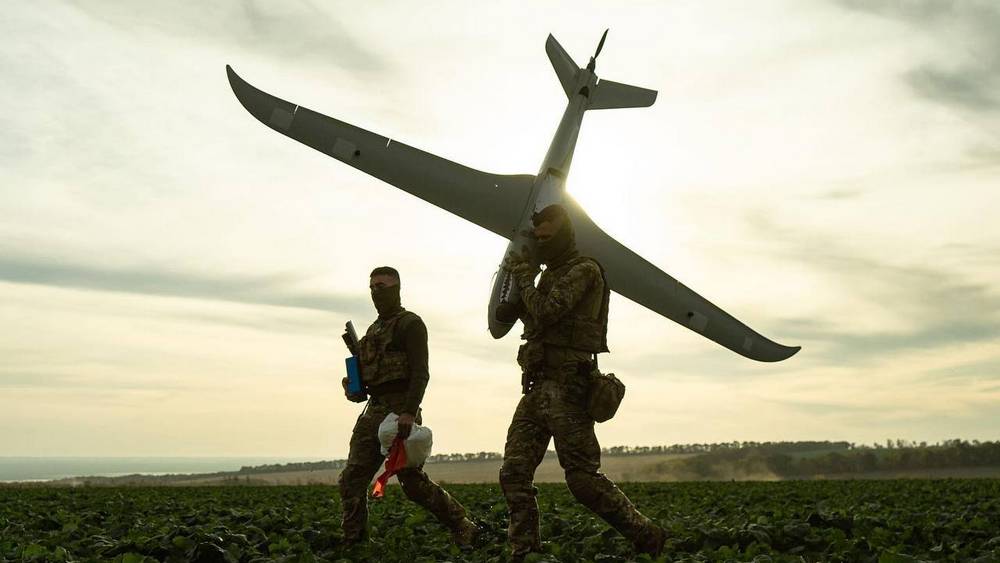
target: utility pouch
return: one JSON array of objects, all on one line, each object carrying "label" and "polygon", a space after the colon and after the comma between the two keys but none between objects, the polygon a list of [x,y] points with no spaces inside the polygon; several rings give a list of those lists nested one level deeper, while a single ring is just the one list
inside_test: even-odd
[{"label": "utility pouch", "polygon": [[521,345],[518,350],[517,360],[522,372],[521,380],[522,394],[526,394],[530,392],[533,384],[532,375],[543,365],[544,357],[544,349],[540,342],[530,341]]},{"label": "utility pouch", "polygon": [[530,341],[521,345],[518,350],[517,361],[523,372],[529,372],[537,369],[544,363],[544,347],[540,342]]},{"label": "utility pouch", "polygon": [[625,385],[612,373],[602,374],[594,361],[588,389],[587,404],[587,414],[596,422],[600,423],[611,419],[617,412],[625,393]]}]

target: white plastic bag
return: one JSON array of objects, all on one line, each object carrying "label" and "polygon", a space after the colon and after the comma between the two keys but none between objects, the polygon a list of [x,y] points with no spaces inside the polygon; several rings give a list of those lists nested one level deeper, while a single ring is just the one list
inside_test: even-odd
[{"label": "white plastic bag", "polygon": [[[407,460],[406,467],[417,467],[424,463],[431,453],[432,447],[432,431],[427,427],[413,423],[409,437],[403,442]],[[382,454],[387,456],[398,431],[398,415],[394,413],[389,413],[379,426],[378,433]]]}]

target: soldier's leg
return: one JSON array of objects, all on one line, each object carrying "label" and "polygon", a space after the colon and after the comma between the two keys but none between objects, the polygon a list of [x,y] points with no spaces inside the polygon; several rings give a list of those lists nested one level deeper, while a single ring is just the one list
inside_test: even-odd
[{"label": "soldier's leg", "polygon": [[643,551],[647,550],[643,547],[650,542],[662,541],[662,530],[638,511],[622,491],[600,471],[600,447],[594,432],[594,422],[585,412],[582,399],[571,392],[561,394],[548,411],[549,415],[548,421],[552,432],[559,461],[565,472],[566,483],[576,499],[607,522]]},{"label": "soldier's leg", "polygon": [[[440,486],[429,478],[422,467],[416,468],[407,468],[400,471],[397,476],[404,493],[409,499],[423,507],[433,514],[440,522],[452,531],[457,542],[462,543],[472,538],[463,537],[475,532],[475,525],[467,518],[465,508]],[[422,425],[422,413],[418,410],[415,422]]]},{"label": "soldier's leg", "polygon": [[500,482],[509,510],[508,538],[515,556],[520,556],[540,549],[539,518],[536,496],[537,490],[533,484],[534,471],[542,461],[551,436],[537,416],[539,392],[534,391],[521,398],[508,430],[502,467],[500,471]]},{"label": "soldier's leg", "polygon": [[378,437],[378,427],[387,413],[387,409],[369,404],[364,413],[359,417],[353,430],[347,463],[339,476],[338,483],[343,513],[342,526],[345,540],[349,542],[359,541],[367,536],[367,520],[368,514],[367,505],[368,487],[384,459]]},{"label": "soldier's leg", "polygon": [[472,523],[468,521],[464,507],[439,485],[429,478],[427,474],[421,468],[407,468],[400,471],[397,476],[404,492],[409,499],[431,512],[438,520],[450,530],[455,533],[466,532],[466,526]]}]

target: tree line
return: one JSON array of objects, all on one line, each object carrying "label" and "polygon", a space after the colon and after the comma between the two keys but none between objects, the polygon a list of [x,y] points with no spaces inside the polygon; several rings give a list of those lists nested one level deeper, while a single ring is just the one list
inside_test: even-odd
[{"label": "tree line", "polygon": [[[771,451],[778,451],[791,453],[820,450],[844,450],[854,448],[855,444],[847,442],[816,441],[778,442],[732,441],[734,442],[682,444],[651,446],[618,446],[602,448],[602,456],[627,456],[667,454],[700,454],[724,451],[765,448]],[[299,462],[240,467],[239,474],[254,474],[342,469],[347,461],[340,459],[331,461]],[[474,453],[460,453],[432,454],[427,460],[428,464],[502,460],[502,453],[481,451]],[[546,458],[556,457],[553,449],[546,452]]]},{"label": "tree line", "polygon": [[857,446],[853,443],[842,441],[789,441],[767,442],[745,441],[731,441],[733,442],[710,443],[678,444],[662,446],[618,446],[602,448],[602,455],[607,456],[647,455],[662,454],[700,454],[724,451],[734,451],[756,449],[766,449],[772,451],[780,451],[790,453],[823,450],[847,450]]},{"label": "tree line", "polygon": [[[812,455],[797,455],[767,447],[718,451],[677,461],[668,468],[683,476],[706,479],[744,478],[762,475],[771,475],[788,478],[884,471],[895,471],[1000,466],[1000,442],[984,442],[955,439],[928,445],[903,444],[893,442],[891,446],[864,446]],[[660,469],[668,470],[664,463]]]}]

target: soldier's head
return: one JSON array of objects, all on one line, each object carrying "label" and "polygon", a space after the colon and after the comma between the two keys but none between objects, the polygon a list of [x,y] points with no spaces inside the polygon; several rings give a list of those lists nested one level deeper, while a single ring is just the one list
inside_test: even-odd
[{"label": "soldier's head", "polygon": [[400,293],[400,280],[398,271],[392,267],[386,266],[381,266],[372,270],[370,277],[370,281],[369,286],[373,303],[380,315],[389,313],[401,306]]},{"label": "soldier's head", "polygon": [[562,205],[554,204],[548,206],[537,212],[532,216],[533,228],[533,234],[537,242],[538,256],[541,263],[547,263],[563,255],[575,246],[575,235],[571,221],[567,211]]}]

